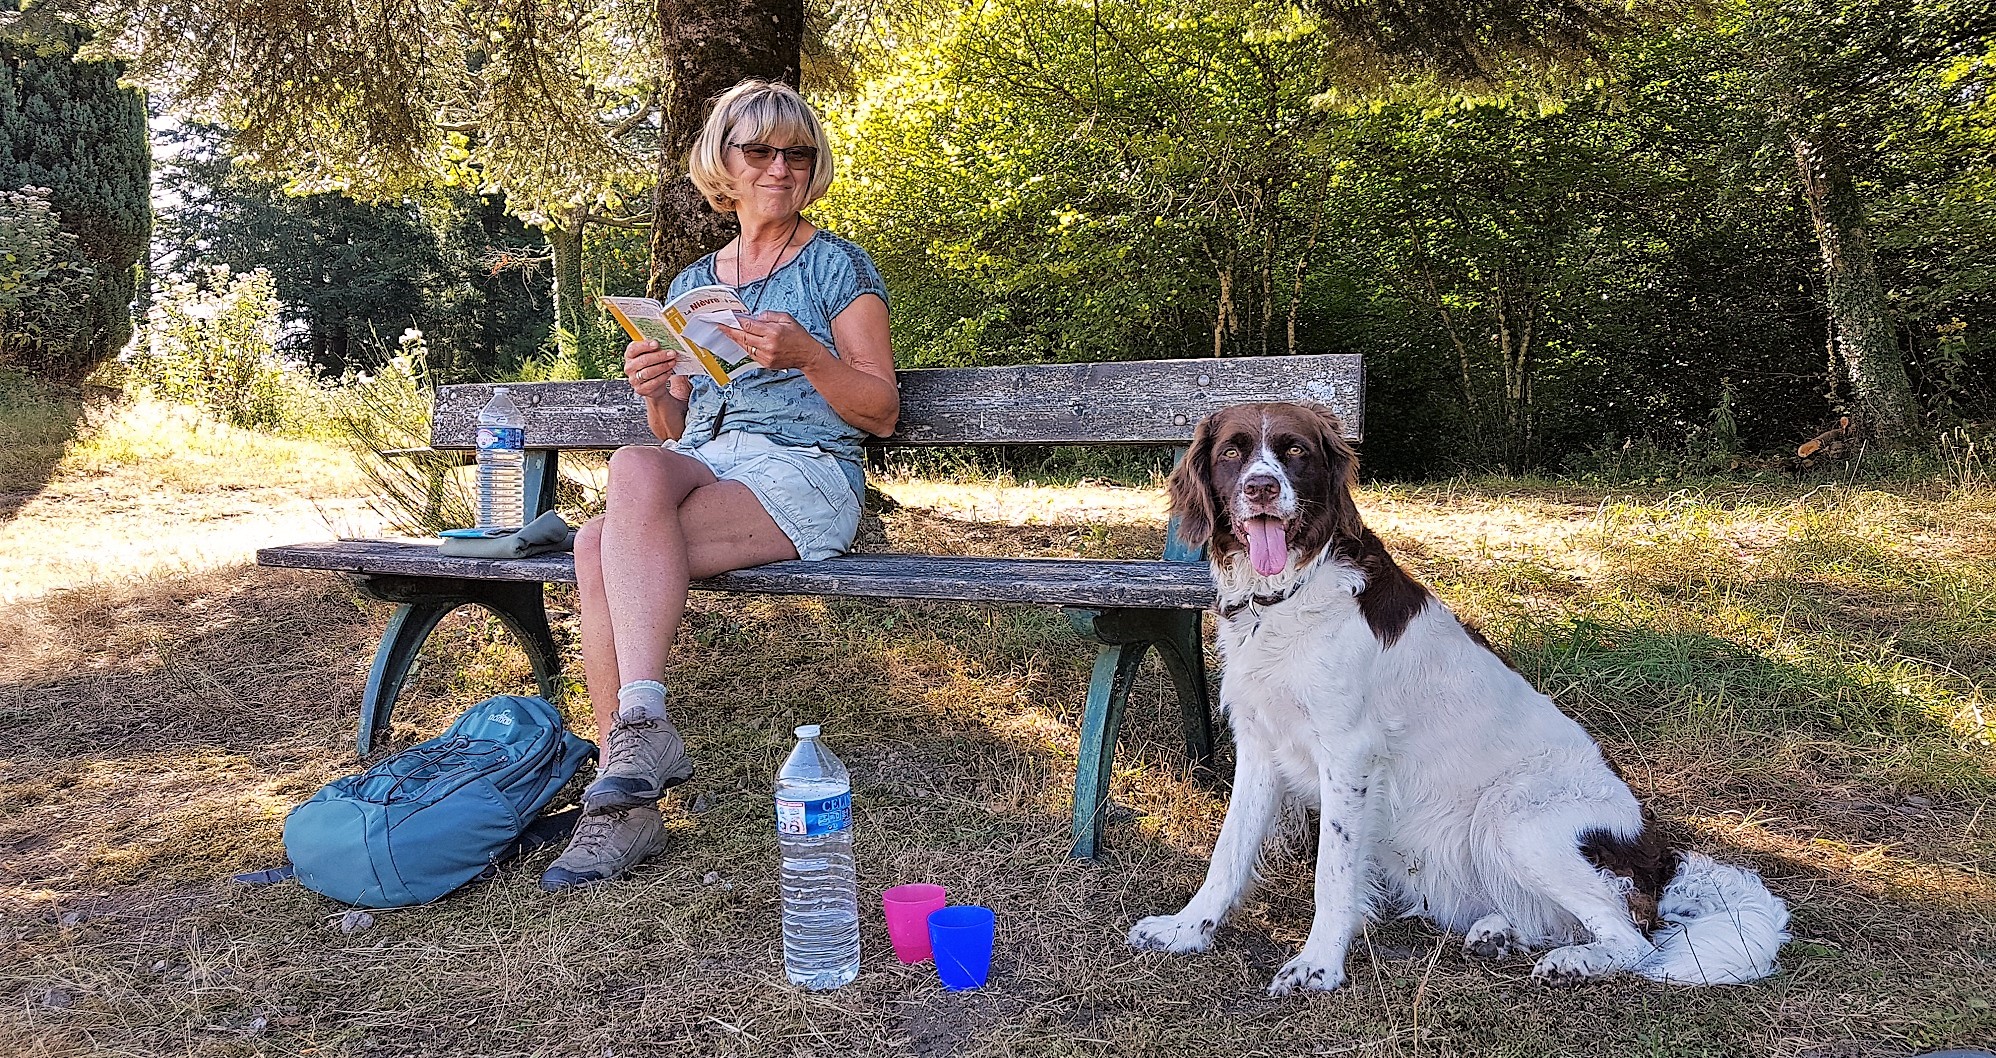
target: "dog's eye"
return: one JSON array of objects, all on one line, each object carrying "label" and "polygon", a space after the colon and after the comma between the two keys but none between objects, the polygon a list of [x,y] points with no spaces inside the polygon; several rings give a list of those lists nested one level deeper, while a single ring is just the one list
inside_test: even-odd
[{"label": "dog's eye", "polygon": [[1304,445],[1300,444],[1292,444],[1287,450],[1287,455],[1294,457],[1303,457],[1306,453],[1306,449]]},{"label": "dog's eye", "polygon": [[1221,450],[1221,458],[1230,460],[1241,458],[1242,452],[1240,448],[1236,446],[1230,445]]}]

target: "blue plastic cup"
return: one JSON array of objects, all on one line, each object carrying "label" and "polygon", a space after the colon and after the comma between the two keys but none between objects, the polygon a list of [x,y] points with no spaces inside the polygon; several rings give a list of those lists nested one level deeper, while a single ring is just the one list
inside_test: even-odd
[{"label": "blue plastic cup", "polygon": [[939,978],[946,989],[953,991],[981,988],[986,982],[995,938],[995,914],[991,909],[980,906],[953,906],[934,911],[928,919],[933,957]]}]

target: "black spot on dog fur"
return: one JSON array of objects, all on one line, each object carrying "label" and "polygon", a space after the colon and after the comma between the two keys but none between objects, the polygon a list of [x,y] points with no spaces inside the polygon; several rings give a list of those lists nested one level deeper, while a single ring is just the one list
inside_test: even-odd
[{"label": "black spot on dog fur", "polygon": [[1578,849],[1597,868],[1631,880],[1633,888],[1628,895],[1630,914],[1637,927],[1647,935],[1653,932],[1657,923],[1657,904],[1661,894],[1674,877],[1679,865],[1677,853],[1645,809],[1643,830],[1632,837],[1623,837],[1598,828],[1582,832],[1578,837]]},{"label": "black spot on dog fur", "polygon": [[1366,588],[1357,596],[1361,612],[1383,649],[1395,645],[1413,618],[1427,605],[1431,598],[1429,591],[1398,565],[1372,530],[1363,527],[1356,541],[1339,541],[1339,553],[1358,568],[1366,577]]}]

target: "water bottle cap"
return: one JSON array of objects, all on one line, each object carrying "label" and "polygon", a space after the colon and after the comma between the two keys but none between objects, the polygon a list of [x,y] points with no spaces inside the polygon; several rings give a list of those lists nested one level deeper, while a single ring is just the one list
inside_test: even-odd
[{"label": "water bottle cap", "polygon": [[805,725],[795,728],[794,734],[800,739],[813,739],[818,737],[821,729],[820,725]]},{"label": "water bottle cap", "polygon": [[495,386],[492,392],[496,396],[510,393],[510,388],[506,386]]}]

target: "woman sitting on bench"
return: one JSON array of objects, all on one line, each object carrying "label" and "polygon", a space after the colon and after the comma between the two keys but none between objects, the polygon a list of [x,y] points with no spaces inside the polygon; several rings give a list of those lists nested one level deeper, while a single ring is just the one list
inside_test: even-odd
[{"label": "woman sitting on bench", "polygon": [[617,877],[655,852],[663,831],[657,801],[666,789],[690,779],[694,767],[669,716],[662,678],[687,600],[689,580],[785,559],[817,560],[845,552],[855,536],[863,497],[862,438],[892,433],[899,411],[884,284],[865,251],[808,223],[800,212],[823,195],[834,178],[830,146],[818,118],[795,91],[782,85],[750,80],[719,96],[688,161],[691,178],[716,209],[738,215],[739,237],[678,274],[669,295],[704,284],[731,284],[754,316],[730,333],[760,364],[724,390],[706,378],[674,374],[678,353],[648,341],[627,346],[624,374],[645,404],[649,427],[666,445],[624,447],[611,458],[606,513],[583,526],[575,541],[585,679],[605,753],[570,845],[541,878],[543,889],[556,890]]}]

